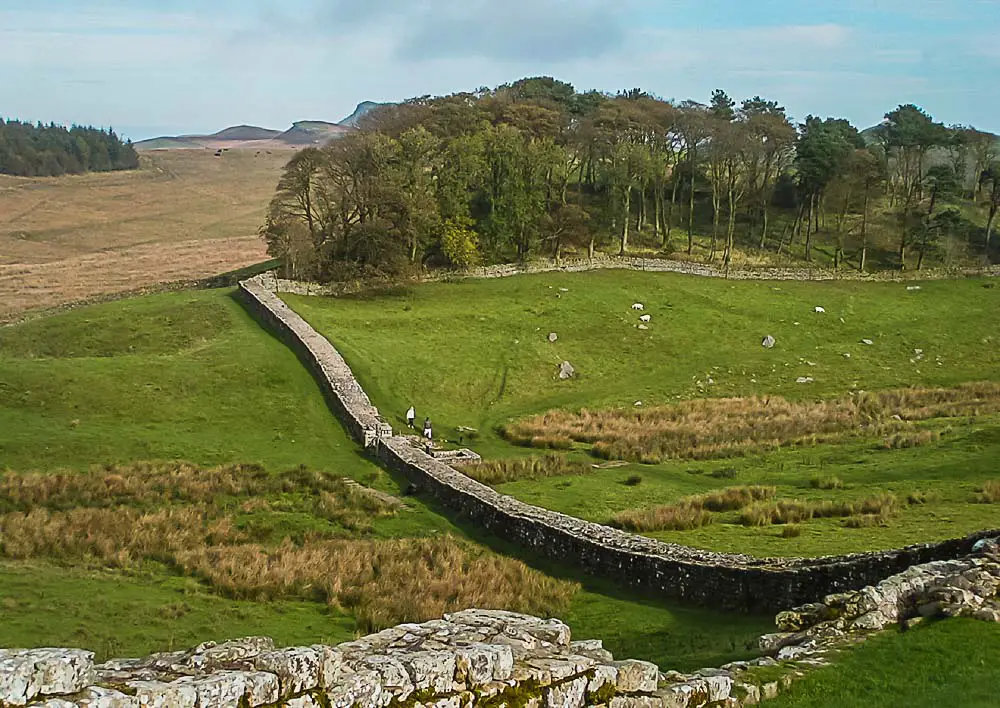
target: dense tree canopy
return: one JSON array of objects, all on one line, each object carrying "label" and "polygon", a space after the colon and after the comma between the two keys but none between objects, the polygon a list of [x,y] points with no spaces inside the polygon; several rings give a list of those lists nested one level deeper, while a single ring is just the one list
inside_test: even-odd
[{"label": "dense tree canopy", "polygon": [[[853,256],[864,269],[876,206],[886,195],[893,210],[900,268],[906,265],[908,245],[914,245],[921,265],[941,234],[972,239],[970,224],[959,209],[938,213],[958,198],[992,203],[996,137],[967,127],[946,128],[914,105],[899,106],[866,140],[846,119],[810,117],[794,126],[779,103],[758,96],[739,102],[717,89],[707,103],[665,101],[636,88],[614,94],[578,93],[569,83],[537,76],[497,87],[382,106],[363,118],[362,129],[320,148],[304,150],[287,165],[262,231],[272,254],[282,257],[296,276],[333,279],[374,274],[391,275],[423,265],[474,265],[605,249],[624,254],[637,247],[669,253],[684,246],[674,243],[675,231],[687,231],[686,253],[693,253],[694,236],[711,235],[706,257],[728,264],[737,243],[782,254],[803,244],[802,256],[811,260],[815,234],[834,235],[836,266]],[[879,224],[884,234],[886,219],[882,208]]]},{"label": "dense tree canopy", "polygon": [[69,129],[52,124],[47,126],[0,119],[0,173],[18,176],[57,176],[65,174],[77,174],[90,171],[106,171],[138,168],[138,157],[130,141],[124,141],[111,130],[103,130],[90,127],[73,126]]}]

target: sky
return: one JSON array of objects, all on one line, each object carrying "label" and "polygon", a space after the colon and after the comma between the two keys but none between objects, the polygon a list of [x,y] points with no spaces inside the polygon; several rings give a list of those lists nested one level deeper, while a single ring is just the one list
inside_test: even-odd
[{"label": "sky", "polygon": [[419,95],[439,95],[541,75],[553,76],[583,89],[618,90],[638,87],[666,99],[707,101],[714,88],[722,88],[738,100],[756,95],[779,101],[797,121],[809,114],[847,118],[862,129],[881,121],[883,114],[901,103],[917,103],[940,121],[1000,132],[1000,0],[80,0],[0,0],[0,117],[108,126],[135,140],[167,134],[204,133],[243,123],[284,130],[297,120],[342,120],[362,101],[396,101]]}]

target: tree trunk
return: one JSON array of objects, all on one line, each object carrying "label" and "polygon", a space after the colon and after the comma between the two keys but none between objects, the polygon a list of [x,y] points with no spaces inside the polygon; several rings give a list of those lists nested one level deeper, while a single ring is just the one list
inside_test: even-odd
[{"label": "tree trunk", "polygon": [[864,272],[866,263],[867,251],[867,227],[869,204],[869,196],[867,188],[865,192],[863,211],[863,215],[861,231],[861,253],[859,261],[859,271]]},{"label": "tree trunk", "polygon": [[620,251],[620,255],[625,255],[628,245],[628,241],[630,221],[631,188],[625,189],[624,204],[623,203],[624,211],[622,225]]},{"label": "tree trunk", "polygon": [[769,220],[767,201],[766,196],[762,200],[762,227],[761,236],[759,244],[759,249],[764,250],[768,232]]},{"label": "tree trunk", "polygon": [[676,198],[680,180],[676,178],[672,187],[671,196],[671,200],[669,208],[666,213],[665,220],[665,226],[664,247],[670,242],[673,224],[673,215],[676,203]]},{"label": "tree trunk", "polygon": [[592,235],[588,244],[588,258],[593,261],[595,249],[595,239]]},{"label": "tree trunk", "polygon": [[691,255],[693,251],[693,229],[694,213],[695,191],[695,176],[693,170],[690,182],[689,208],[688,217],[688,227],[687,231],[688,239],[688,247],[687,251],[688,255]]},{"label": "tree trunk", "polygon": [[922,267],[922,263],[924,256],[924,251],[925,250],[921,249],[918,252],[918,262],[916,268],[916,270],[920,271]]},{"label": "tree trunk", "polygon": [[661,202],[659,198],[659,188],[657,188],[654,193],[653,197],[654,205],[653,234],[654,241],[659,235],[660,226],[661,220]]},{"label": "tree trunk", "polygon": [[995,199],[991,204],[986,225],[985,238],[985,252],[987,263],[989,263],[990,257],[990,242],[995,219],[1000,205]]},{"label": "tree trunk", "polygon": [[726,246],[724,256],[724,264],[728,267],[731,260],[735,227],[735,202],[732,194],[730,191],[729,202],[729,214]]},{"label": "tree trunk", "polygon": [[806,215],[806,229],[805,252],[805,261],[811,261],[812,230],[813,214],[814,216],[816,198],[814,193],[810,197],[808,213]]}]

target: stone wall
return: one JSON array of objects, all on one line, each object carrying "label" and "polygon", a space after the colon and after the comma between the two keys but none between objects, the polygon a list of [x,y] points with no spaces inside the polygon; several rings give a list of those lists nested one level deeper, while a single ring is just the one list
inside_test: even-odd
[{"label": "stone wall", "polygon": [[[523,264],[502,264],[463,270],[436,270],[414,278],[414,282],[434,282],[470,279],[491,279],[527,274],[554,272],[578,272],[607,269],[631,270],[646,272],[667,272],[736,280],[800,280],[819,281],[842,280],[874,282],[894,282],[972,277],[1000,277],[1000,265],[977,268],[932,269],[917,271],[882,271],[862,273],[848,269],[837,271],[820,268],[782,267],[726,268],[695,262],[658,258],[598,255],[591,259],[585,258],[563,259],[559,261],[540,259]],[[277,290],[298,295],[337,295],[353,288],[340,284],[327,285],[286,279],[273,279],[273,283]]]},{"label": "stone wall", "polygon": [[781,632],[759,638],[760,657],[681,675],[638,660],[616,661],[599,640],[572,641],[570,628],[561,622],[501,611],[464,610],[427,623],[402,625],[337,646],[316,645],[278,649],[268,637],[253,637],[217,644],[211,641],[187,651],[158,654],[139,659],[118,659],[95,665],[92,652],[68,649],[0,650],[0,706],[43,706],[47,708],[256,708],[260,706],[295,708],[583,708],[590,705],[611,708],[742,708],[773,697],[812,667],[827,665],[834,653],[890,625],[903,623],[907,628],[924,617],[968,616],[991,622],[1000,621],[1000,540],[993,540],[964,558],[916,566],[873,587],[827,597],[821,602],[780,613],[775,620]]},{"label": "stone wall", "polygon": [[934,544],[921,544],[898,550],[811,559],[772,559],[711,552],[659,541],[526,504],[476,481],[412,445],[407,438],[392,435],[391,427],[384,423],[339,353],[272,291],[278,284],[272,276],[260,276],[240,284],[249,307],[284,336],[312,369],[331,404],[353,437],[371,450],[385,466],[400,473],[440,503],[496,534],[546,557],[575,564],[590,573],[646,589],[671,598],[739,611],[776,611],[827,595],[870,585],[916,564],[958,557],[969,552],[978,539],[997,535],[996,530]]}]

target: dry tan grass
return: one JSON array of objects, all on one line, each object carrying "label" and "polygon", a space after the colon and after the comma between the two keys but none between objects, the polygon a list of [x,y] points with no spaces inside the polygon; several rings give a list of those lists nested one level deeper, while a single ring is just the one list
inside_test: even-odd
[{"label": "dry tan grass", "polygon": [[0,556],[15,559],[49,558],[67,562],[89,562],[130,569],[152,559],[201,578],[227,596],[261,600],[286,597],[315,599],[351,610],[365,631],[409,621],[422,621],[472,606],[511,609],[536,614],[553,614],[564,610],[579,586],[547,577],[518,561],[493,554],[451,537],[389,540],[333,539],[312,532],[296,543],[287,538],[270,546],[254,542],[254,528],[236,523],[235,512],[269,511],[272,503],[260,495],[271,495],[275,505],[287,509],[291,496],[312,502],[311,513],[346,524],[357,515],[365,519],[396,512],[383,503],[331,476],[300,469],[274,476],[255,466],[229,466],[206,470],[181,463],[156,463],[94,469],[90,473],[50,475],[5,473],[0,480],[0,539]]},{"label": "dry tan grass", "polygon": [[541,457],[529,457],[483,462],[463,466],[462,471],[469,476],[483,483],[492,485],[519,480],[530,480],[556,476],[582,475],[594,471],[590,464],[569,460],[559,455],[549,454]]},{"label": "dry tan grass", "polygon": [[772,498],[777,491],[774,487],[752,486],[728,488],[717,492],[685,498],[677,503],[642,509],[631,509],[620,512],[612,518],[611,524],[619,528],[639,532],[649,532],[667,530],[688,530],[701,527],[712,523],[713,519],[711,512],[721,512],[741,509],[756,502]]},{"label": "dry tan grass", "polygon": [[887,436],[887,444],[899,446],[921,444],[937,439],[937,432],[911,430],[911,422],[938,417],[969,416],[1000,411],[1000,384],[991,382],[964,384],[950,389],[908,389],[856,395],[832,400],[792,402],[780,397],[758,398],[699,399],[670,406],[640,409],[568,412],[554,411],[507,426],[503,434],[515,444],[532,445],[533,441],[568,440],[592,445],[592,453],[597,457],[654,463],[673,458],[706,459],[734,456],[790,445],[812,445],[840,440],[847,436],[862,434]]},{"label": "dry tan grass", "polygon": [[978,490],[978,494],[977,501],[981,503],[1000,503],[1000,480],[991,480],[984,483]]},{"label": "dry tan grass", "polygon": [[[745,526],[767,526],[775,524],[797,524],[815,518],[834,518],[877,517],[882,525],[898,512],[900,504],[897,498],[892,493],[883,493],[860,500],[843,502],[823,501],[782,500],[754,504],[743,509],[739,516],[739,523]],[[857,526],[853,521],[850,525]]]},{"label": "dry tan grass", "polygon": [[218,159],[209,151],[186,150],[142,153],[139,171],[34,179],[0,176],[0,289],[0,322],[28,309],[42,308],[171,281],[202,278],[265,260],[264,243],[255,236],[284,164],[291,157],[291,151],[230,151]]}]

